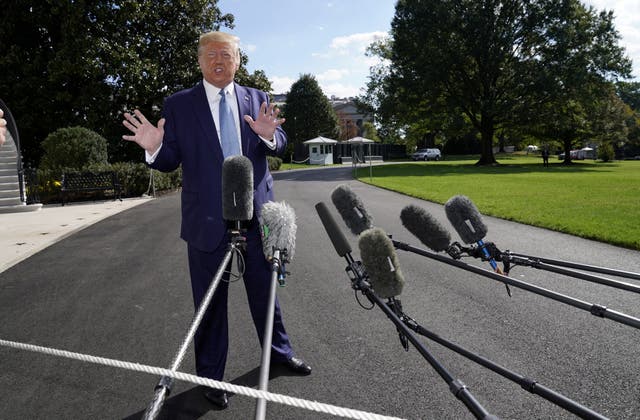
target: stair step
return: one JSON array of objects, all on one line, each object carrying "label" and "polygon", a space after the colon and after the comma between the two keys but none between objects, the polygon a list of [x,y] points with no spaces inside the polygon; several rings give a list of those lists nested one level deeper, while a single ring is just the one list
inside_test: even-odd
[{"label": "stair step", "polygon": [[0,184],[13,183],[18,184],[19,180],[17,173],[16,175],[8,176],[0,176]]},{"label": "stair step", "polygon": [[25,212],[38,211],[42,209],[42,204],[33,204],[27,205],[23,203],[23,204],[11,206],[0,206],[0,213],[10,213]]},{"label": "stair step", "polygon": [[4,189],[0,188],[0,198],[11,198],[20,197],[20,190],[18,189]]},{"label": "stair step", "polygon": [[11,206],[18,205],[22,204],[20,197],[12,197],[10,198],[0,198],[0,206]]},{"label": "stair step", "polygon": [[16,168],[6,168],[0,167],[0,177],[5,176],[9,176],[16,175],[17,177],[17,172]]}]

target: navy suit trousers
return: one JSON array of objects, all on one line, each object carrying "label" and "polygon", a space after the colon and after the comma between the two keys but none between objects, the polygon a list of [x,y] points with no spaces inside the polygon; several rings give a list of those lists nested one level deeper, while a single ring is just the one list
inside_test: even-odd
[{"label": "navy suit trousers", "polygon": [[[229,341],[228,336],[227,300],[229,283],[225,280],[230,276],[226,273],[219,285],[204,317],[196,333],[194,343],[197,375],[221,381],[224,375]],[[260,343],[262,346],[271,279],[271,266],[264,257],[258,225],[254,220],[247,232],[247,248],[244,254],[245,270],[243,277],[250,310]],[[194,304],[197,310],[223,259],[229,245],[229,236],[227,233],[219,246],[214,252],[204,252],[188,244],[188,256]],[[294,355],[283,324],[280,307],[276,299],[272,341],[271,361],[282,363]],[[237,256],[233,257],[232,264],[236,265]],[[227,273],[231,269],[231,265],[227,267]]]}]

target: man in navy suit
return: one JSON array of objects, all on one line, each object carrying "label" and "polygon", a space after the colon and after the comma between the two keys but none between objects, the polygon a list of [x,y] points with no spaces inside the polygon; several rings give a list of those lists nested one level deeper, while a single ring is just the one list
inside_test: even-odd
[{"label": "man in navy suit", "polygon": [[[220,32],[209,32],[201,36],[198,45],[198,62],[204,79],[194,87],[178,92],[165,100],[161,119],[155,127],[137,109],[133,115],[126,113],[123,124],[133,133],[122,138],[137,143],[145,150],[146,159],[151,167],[163,171],[173,171],[182,163],[182,212],[181,237],[187,242],[190,273],[195,308],[199,306],[221,262],[229,244],[229,234],[226,223],[222,216],[222,164],[226,153],[241,153],[253,163],[254,189],[254,217],[247,227],[244,281],[252,318],[261,344],[263,339],[271,277],[271,267],[264,257],[257,218],[264,203],[273,200],[273,179],[269,171],[266,156],[282,154],[288,140],[281,126],[284,120],[263,91],[234,84],[234,76],[240,64],[239,41],[235,36]],[[228,343],[227,310],[228,282],[221,282],[195,337],[196,372],[200,376],[222,381],[226,362]],[[305,362],[295,357],[283,324],[279,306],[276,302],[272,342],[272,360],[299,374],[308,375],[312,370]],[[221,120],[227,120],[220,113],[222,95],[230,106],[235,133],[221,137]],[[227,394],[220,390],[207,390],[204,395],[214,404],[222,408],[228,405]],[[233,139],[230,152],[229,145],[221,143],[221,139]]]}]

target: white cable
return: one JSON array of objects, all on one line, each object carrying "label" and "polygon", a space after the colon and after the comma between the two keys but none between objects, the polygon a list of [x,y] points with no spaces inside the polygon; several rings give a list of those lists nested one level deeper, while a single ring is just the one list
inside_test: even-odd
[{"label": "white cable", "polygon": [[255,398],[262,398],[269,401],[314,411],[352,419],[373,420],[403,420],[396,417],[392,417],[316,402],[258,390],[251,388],[205,378],[190,374],[152,366],[89,355],[73,352],[0,339],[0,345],[12,348],[40,353],[102,365],[173,378],[182,381],[205,386]]}]

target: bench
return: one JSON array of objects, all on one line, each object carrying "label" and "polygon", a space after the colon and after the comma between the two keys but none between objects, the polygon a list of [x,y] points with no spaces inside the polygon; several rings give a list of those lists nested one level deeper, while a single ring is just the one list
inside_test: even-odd
[{"label": "bench", "polygon": [[86,172],[78,173],[76,172],[64,173],[62,177],[61,188],[61,201],[63,207],[67,199],[67,194],[74,193],[100,191],[113,191],[114,199],[118,199],[122,202],[121,193],[122,189],[115,172],[111,171],[105,171],[103,172]]}]

